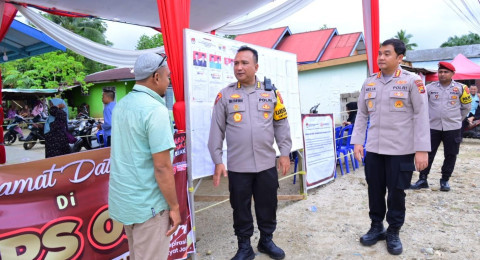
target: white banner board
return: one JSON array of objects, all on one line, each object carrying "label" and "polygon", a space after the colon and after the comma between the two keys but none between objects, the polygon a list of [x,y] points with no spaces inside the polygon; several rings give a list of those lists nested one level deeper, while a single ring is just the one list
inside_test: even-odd
[{"label": "white banner board", "polygon": [[305,148],[304,152],[305,156],[305,165],[307,189],[313,188],[329,182],[333,180],[335,175],[336,165],[335,136],[334,134],[335,130],[333,114],[304,114],[302,117],[302,121],[303,135]]},{"label": "white banner board", "polygon": [[[221,37],[192,30],[185,28],[184,35],[185,92],[186,114],[187,148],[189,152],[188,163],[189,174],[195,179],[213,175],[214,171],[214,165],[210,157],[207,145],[214,102],[217,94],[223,88],[236,81],[233,69],[233,61],[237,51],[241,46],[246,45],[257,50],[259,56],[257,76],[262,82],[265,76],[270,79],[282,95],[288,114],[292,140],[292,151],[303,148],[299,92],[298,85],[298,74],[296,58],[295,54],[284,52],[244,43]],[[228,168],[226,157],[226,144],[224,143],[223,161]],[[278,155],[278,148],[275,146]]]}]

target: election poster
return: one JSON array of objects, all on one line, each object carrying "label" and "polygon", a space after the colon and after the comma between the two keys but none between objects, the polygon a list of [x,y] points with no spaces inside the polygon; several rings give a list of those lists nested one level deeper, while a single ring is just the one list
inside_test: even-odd
[{"label": "election poster", "polygon": [[[207,147],[212,113],[215,100],[220,90],[237,81],[234,74],[234,59],[237,51],[243,44],[258,50],[258,63],[259,67],[256,76],[262,82],[265,77],[269,78],[281,94],[287,110],[292,140],[292,152],[303,148],[301,122],[300,101],[298,83],[297,59],[295,54],[262,47],[188,29],[185,29],[185,49],[184,47],[186,117],[187,143],[191,152],[188,161],[191,177],[195,179],[213,175],[214,171],[214,166]],[[223,150],[223,161],[228,169],[227,159],[227,145],[224,141]],[[278,150],[275,143],[274,146],[279,156]]]}]

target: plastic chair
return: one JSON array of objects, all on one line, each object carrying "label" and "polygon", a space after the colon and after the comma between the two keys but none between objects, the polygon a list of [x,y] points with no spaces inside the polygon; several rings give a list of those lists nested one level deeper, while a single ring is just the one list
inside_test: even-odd
[{"label": "plastic chair", "polygon": [[[348,134],[350,137],[347,141],[346,145],[349,150],[351,150],[353,156],[351,156],[352,160],[352,166],[354,169],[354,170],[359,168],[359,163],[355,158],[354,154],[353,153],[354,149],[354,145],[352,144],[351,143],[351,137],[353,133],[354,124],[351,125],[352,129],[348,132]],[[366,141],[363,145],[364,148],[365,146]],[[367,126],[367,131],[368,129],[368,124]]]},{"label": "plastic chair", "polygon": [[[337,140],[337,157],[338,159],[342,153],[344,155],[343,156],[346,168],[346,172],[349,173],[349,166],[348,157],[349,155],[352,162],[353,171],[354,170],[355,170],[353,154],[353,147],[350,143],[353,130],[353,125],[348,125],[341,129],[339,136]],[[344,139],[346,139],[346,144],[342,144]]]},{"label": "plastic chair", "polygon": [[[340,154],[338,150],[339,141],[340,143],[341,141],[340,137],[340,133],[342,129],[342,127],[340,126],[335,128],[335,140],[336,156],[336,160],[340,167],[341,175],[344,175],[344,172],[341,160]],[[335,173],[334,178],[338,177],[337,176],[337,171],[335,167]]]}]

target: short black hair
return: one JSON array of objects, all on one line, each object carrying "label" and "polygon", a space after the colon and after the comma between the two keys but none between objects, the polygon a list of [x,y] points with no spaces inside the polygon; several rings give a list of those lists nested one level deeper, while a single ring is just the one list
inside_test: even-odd
[{"label": "short black hair", "polygon": [[115,99],[115,92],[111,90],[104,90],[103,93],[107,96],[113,100]]},{"label": "short black hair", "polygon": [[392,45],[397,55],[405,55],[406,51],[406,48],[404,42],[398,39],[390,38],[392,39],[385,40],[381,45],[381,46]]},{"label": "short black hair", "polygon": [[243,46],[241,46],[237,51],[237,53],[244,51],[249,51],[253,53],[254,58],[254,62],[257,63],[258,63],[258,54],[257,50],[254,49],[245,45]]}]

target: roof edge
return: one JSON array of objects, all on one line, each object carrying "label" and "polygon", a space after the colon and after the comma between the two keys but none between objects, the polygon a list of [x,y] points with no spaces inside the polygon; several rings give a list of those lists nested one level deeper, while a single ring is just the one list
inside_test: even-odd
[{"label": "roof edge", "polygon": [[272,47],[272,49],[276,49],[276,48],[278,45],[283,39],[288,32],[288,35],[292,35],[291,30],[290,31],[289,26],[286,26],[284,31],[277,40]]},{"label": "roof edge", "polygon": [[323,55],[325,53],[326,49],[335,35],[339,35],[338,34],[337,28],[330,28],[333,29],[332,33],[331,33],[329,38],[326,42],[322,49],[320,51],[318,55],[317,56],[316,60],[313,61],[316,63],[318,63]]}]

